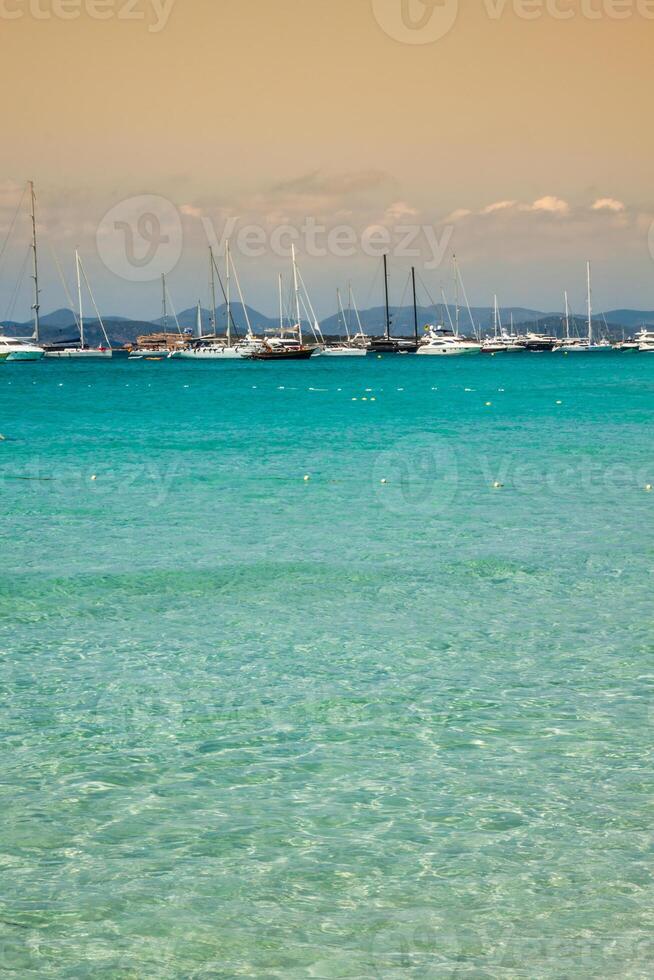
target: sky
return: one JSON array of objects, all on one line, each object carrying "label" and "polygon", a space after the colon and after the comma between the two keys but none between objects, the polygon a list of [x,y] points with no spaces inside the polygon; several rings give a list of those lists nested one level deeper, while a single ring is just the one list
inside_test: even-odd
[{"label": "sky", "polygon": [[560,310],[567,289],[573,310],[585,307],[586,260],[592,260],[594,307],[654,309],[654,202],[650,185],[654,138],[648,111],[654,73],[654,0],[328,0],[1,0],[3,125],[0,155],[0,318],[28,319],[30,302],[25,262],[29,227],[23,189],[28,179],[35,181],[43,310],[69,305],[57,262],[73,299],[76,247],[101,311],[136,317],[159,316],[162,272],[176,309],[208,302],[209,244],[223,273],[227,236],[244,298],[266,314],[276,312],[279,274],[290,284],[290,244],[295,243],[301,273],[319,316],[334,313],[337,289],[352,281],[360,307],[382,304],[381,254],[389,252],[391,301],[401,302],[412,264],[419,270],[420,300],[454,298],[452,256],[455,252],[471,304],[519,305],[541,310]]}]

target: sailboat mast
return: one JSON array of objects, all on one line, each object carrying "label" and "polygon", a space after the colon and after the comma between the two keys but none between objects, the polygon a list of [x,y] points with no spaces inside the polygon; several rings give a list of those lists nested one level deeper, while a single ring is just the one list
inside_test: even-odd
[{"label": "sailboat mast", "polygon": [[411,271],[412,281],[413,303],[414,325],[414,332],[416,343],[418,343],[419,339],[418,323],[417,304],[416,278],[415,271],[415,267],[412,267]]},{"label": "sailboat mast", "polygon": [[497,296],[495,293],[494,298],[494,336],[496,340],[498,337],[498,303]]},{"label": "sailboat mast", "polygon": [[566,340],[570,340],[569,308],[568,295],[567,290],[564,292],[565,308],[565,328],[566,332],[565,336]]},{"label": "sailboat mast", "polygon": [[284,319],[283,310],[283,277],[281,272],[278,278],[279,306],[279,320],[280,334],[283,330],[283,323]]},{"label": "sailboat mast", "polygon": [[454,253],[453,258],[455,285],[455,335],[458,339],[459,333],[460,311],[459,284],[458,267],[456,255]]},{"label": "sailboat mast", "polygon": [[390,318],[389,297],[388,274],[388,267],[387,256],[385,253],[383,257],[384,275],[385,299],[385,336],[388,341],[390,338]]},{"label": "sailboat mast", "polygon": [[161,278],[162,282],[162,323],[163,333],[166,334],[167,332],[167,307],[166,284],[165,274],[162,274]]},{"label": "sailboat mast", "polygon": [[227,240],[226,245],[226,299],[227,321],[226,335],[227,341],[227,348],[231,347],[231,257],[229,240]]},{"label": "sailboat mast", "polygon": [[592,343],[592,303],[591,280],[591,269],[590,260],[587,263],[587,298],[588,320],[588,339],[589,347]]},{"label": "sailboat mast", "polygon": [[196,338],[201,339],[203,335],[202,312],[201,301],[198,301],[197,307],[196,326]]},{"label": "sailboat mast", "polygon": [[342,301],[340,289],[338,286],[336,290],[337,294],[337,297],[339,313],[345,327],[345,330],[348,343],[349,343],[351,339],[349,329],[348,320],[346,316]]},{"label": "sailboat mast", "polygon": [[81,347],[83,350],[85,346],[83,313],[82,300],[81,277],[80,266],[80,258],[77,249],[75,252],[78,301],[79,324],[80,336],[80,341]]},{"label": "sailboat mast", "polygon": [[40,292],[38,282],[37,238],[36,232],[35,209],[35,198],[34,183],[29,180],[31,222],[32,232],[32,246],[33,272],[34,294],[34,300],[32,308],[34,315],[34,338],[38,345],[40,341],[40,303],[39,298]]},{"label": "sailboat mast", "polygon": [[292,258],[294,282],[295,302],[297,326],[299,343],[302,344],[303,340],[302,335],[302,330],[300,308],[299,285],[298,279],[296,257],[294,244],[292,244]]},{"label": "sailboat mast", "polygon": [[211,335],[215,337],[217,332],[216,313],[215,275],[215,262],[213,252],[213,248],[209,245],[210,265],[210,282],[211,304],[211,318],[210,322],[211,328]]}]

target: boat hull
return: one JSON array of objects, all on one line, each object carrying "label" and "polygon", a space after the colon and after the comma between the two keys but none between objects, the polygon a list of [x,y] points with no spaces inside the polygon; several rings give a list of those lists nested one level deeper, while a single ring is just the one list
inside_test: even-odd
[{"label": "boat hull", "polygon": [[7,362],[28,362],[39,361],[43,359],[45,352],[43,351],[13,351],[7,354]]},{"label": "boat hull", "polygon": [[50,350],[46,351],[45,356],[49,358],[70,359],[111,359],[113,355],[113,351],[109,349],[66,349],[62,350]]}]

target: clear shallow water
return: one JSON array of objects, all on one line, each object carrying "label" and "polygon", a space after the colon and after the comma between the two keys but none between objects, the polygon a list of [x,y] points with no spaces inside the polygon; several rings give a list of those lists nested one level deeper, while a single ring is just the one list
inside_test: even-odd
[{"label": "clear shallow water", "polygon": [[654,359],[629,355],[531,356],[443,360],[406,357],[288,365],[148,363],[3,365],[0,377],[0,481],[5,519],[0,526],[0,814],[0,967],[21,977],[649,977],[654,969],[651,859],[654,497],[642,488],[653,480]]}]

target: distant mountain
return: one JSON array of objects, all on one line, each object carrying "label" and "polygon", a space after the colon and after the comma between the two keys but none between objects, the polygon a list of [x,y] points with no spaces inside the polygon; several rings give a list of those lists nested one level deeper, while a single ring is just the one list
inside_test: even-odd
[{"label": "distant mountain", "polygon": [[[503,307],[500,313],[502,326],[508,327],[512,318],[516,331],[533,330],[544,333],[562,335],[564,331],[564,316],[562,312],[548,313],[521,307]],[[654,325],[654,312],[622,309],[595,314],[594,321],[598,335],[605,333],[615,338],[633,334],[641,325]],[[163,326],[163,319],[137,320],[122,316],[110,315],[103,319],[109,337],[116,346],[134,342],[137,336],[160,331]],[[45,343],[60,343],[78,340],[78,331],[75,314],[70,309],[58,309],[41,317],[42,339]],[[244,336],[248,318],[254,332],[260,334],[277,328],[278,319],[269,317],[250,307],[235,303],[232,307],[232,314],[238,335]],[[456,307],[438,304],[418,307],[419,333],[429,324],[454,324],[456,320]],[[392,335],[411,336],[414,330],[413,307],[394,307],[390,309]],[[373,336],[383,334],[385,327],[385,311],[383,307],[373,307],[360,312],[361,325],[366,333]],[[494,315],[492,307],[472,307],[470,311],[475,331],[492,332]],[[321,330],[326,337],[344,336],[345,328],[339,313],[321,319]],[[0,330],[9,335],[30,336],[33,330],[32,322],[5,321],[0,323]],[[99,323],[96,318],[85,320],[85,332],[90,345],[98,344],[104,339]],[[189,308],[177,315],[181,331],[195,331],[197,308]],[[474,333],[467,307],[459,307],[459,322],[461,333]],[[587,330],[585,316],[570,316],[571,333],[583,335]],[[226,321],[226,308],[225,303],[216,310],[217,333],[224,334]],[[211,328],[210,310],[201,309],[203,333],[209,333]],[[349,315],[350,332],[358,331],[358,322],[352,310]],[[168,316],[168,328],[170,332],[177,330],[173,313]],[[303,321],[303,329],[309,330],[309,324]]]}]

